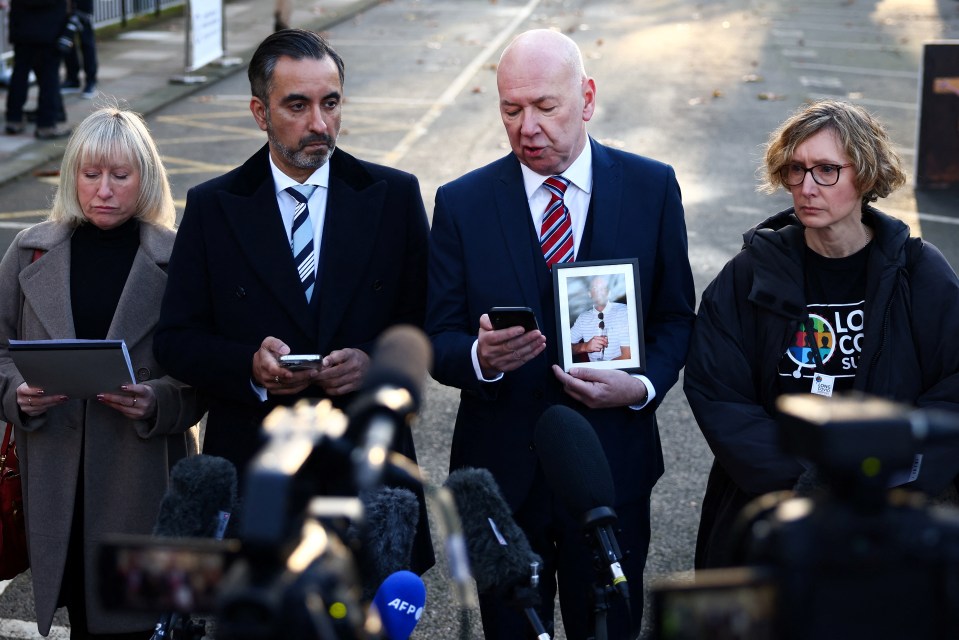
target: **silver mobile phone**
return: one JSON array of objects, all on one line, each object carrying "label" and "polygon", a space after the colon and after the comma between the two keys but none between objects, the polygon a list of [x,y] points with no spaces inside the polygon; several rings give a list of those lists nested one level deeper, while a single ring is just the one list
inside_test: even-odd
[{"label": "silver mobile phone", "polygon": [[323,356],[318,354],[291,354],[279,357],[279,361],[282,366],[292,371],[298,371],[312,368],[317,369],[322,368],[322,360]]}]

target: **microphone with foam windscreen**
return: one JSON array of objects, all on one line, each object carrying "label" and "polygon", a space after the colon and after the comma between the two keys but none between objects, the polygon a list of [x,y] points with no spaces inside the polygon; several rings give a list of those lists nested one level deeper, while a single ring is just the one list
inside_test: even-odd
[{"label": "microphone with foam windscreen", "polygon": [[549,640],[548,636],[534,608],[539,603],[538,584],[542,560],[532,549],[523,531],[516,523],[491,473],[485,469],[462,468],[450,473],[445,485],[453,495],[460,517],[470,565],[479,594],[489,592],[508,596],[512,602],[521,607],[540,640]]},{"label": "microphone with foam windscreen", "polygon": [[388,576],[377,590],[372,602],[381,620],[386,640],[407,640],[424,612],[426,597],[426,588],[421,578],[411,571],[398,571]]},{"label": "microphone with foam windscreen", "polygon": [[410,325],[398,325],[386,330],[377,341],[370,367],[361,388],[359,397],[349,408],[350,423],[345,436],[357,445],[352,454],[356,484],[360,490],[372,488],[380,481],[398,427],[411,419],[420,406],[423,388],[432,359],[430,343],[422,331]]},{"label": "microphone with foam windscreen", "polygon": [[224,458],[200,454],[185,458],[177,462],[171,470],[168,490],[161,501],[153,534],[162,537],[198,537],[222,539],[236,500],[237,473],[234,465]]},{"label": "microphone with foam windscreen", "polygon": [[609,464],[595,431],[586,419],[571,408],[555,405],[546,410],[537,421],[534,438],[535,446],[545,475],[555,494],[561,498],[572,517],[580,520],[584,528],[594,539],[604,563],[608,563],[612,583],[628,604],[629,600],[628,585],[620,564],[622,556],[611,525],[616,523],[617,517],[611,506],[615,500],[615,491]]},{"label": "microphone with foam windscreen", "polygon": [[410,568],[412,552],[419,515],[419,501],[410,490],[402,488],[381,487],[373,491],[364,492],[360,497],[364,507],[364,517],[362,522],[351,527],[347,534],[348,538],[359,540],[359,548],[354,552],[363,588],[363,601],[368,602],[372,599],[376,588],[392,574]]},{"label": "microphone with foam windscreen", "polygon": [[[171,469],[168,489],[161,501],[153,535],[160,537],[175,538],[189,537],[223,539],[236,499],[237,474],[234,465],[224,458],[200,454],[181,459]],[[190,627],[191,623],[189,616],[181,617],[177,612],[162,615],[155,628],[153,638],[158,640],[176,635],[177,629]]]}]

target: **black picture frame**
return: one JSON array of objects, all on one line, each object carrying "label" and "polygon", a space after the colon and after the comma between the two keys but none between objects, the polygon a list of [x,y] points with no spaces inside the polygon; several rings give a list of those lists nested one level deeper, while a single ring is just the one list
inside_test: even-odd
[{"label": "black picture frame", "polygon": [[[642,306],[637,258],[624,260],[592,261],[555,264],[552,269],[558,341],[559,363],[566,372],[575,367],[623,370],[630,373],[643,373],[646,369]],[[599,351],[574,353],[577,344],[588,344],[592,338],[601,335],[607,338],[608,346]],[[606,281],[606,299],[602,313],[596,309],[592,296],[603,296],[601,279]]]}]

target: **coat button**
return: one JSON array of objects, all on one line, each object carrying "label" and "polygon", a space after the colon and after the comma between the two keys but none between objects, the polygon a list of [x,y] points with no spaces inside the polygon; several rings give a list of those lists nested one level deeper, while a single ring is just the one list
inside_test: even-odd
[{"label": "coat button", "polygon": [[372,289],[375,291],[380,291],[383,287],[383,282],[380,280],[375,280],[372,285]]},{"label": "coat button", "polygon": [[535,444],[534,442],[530,442],[529,445],[529,449],[531,452],[535,451]]},{"label": "coat button", "polygon": [[151,373],[150,369],[145,367],[140,367],[136,372],[136,377],[139,382],[142,382],[151,379]]},{"label": "coat button", "polygon": [[246,296],[246,292],[244,288],[242,286],[238,286],[235,290],[235,295],[238,299],[242,299]]}]

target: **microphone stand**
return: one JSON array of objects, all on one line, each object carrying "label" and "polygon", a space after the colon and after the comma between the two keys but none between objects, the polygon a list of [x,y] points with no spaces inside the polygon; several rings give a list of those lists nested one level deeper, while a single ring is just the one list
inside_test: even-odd
[{"label": "microphone stand", "polygon": [[515,585],[512,590],[512,597],[514,606],[521,608],[534,632],[536,640],[551,640],[535,608],[540,602],[538,590],[540,580],[539,569],[539,562],[530,562],[530,580],[528,585]]},{"label": "microphone stand", "polygon": [[608,596],[612,587],[596,582],[593,587],[593,606],[594,628],[594,634],[591,640],[608,640],[607,617],[609,606]]},{"label": "microphone stand", "polygon": [[608,640],[607,616],[610,606],[610,597],[614,592],[623,598],[631,624],[632,617],[627,582],[620,566],[622,555],[611,527],[618,520],[615,513],[610,507],[598,507],[585,512],[583,519],[584,527],[588,536],[594,543],[594,562],[596,574],[593,590],[594,640]]}]

